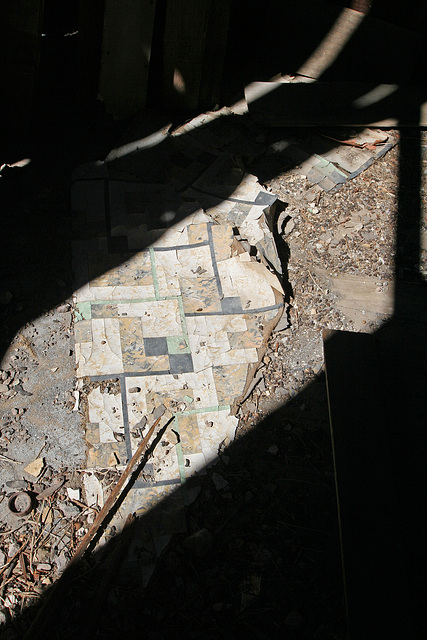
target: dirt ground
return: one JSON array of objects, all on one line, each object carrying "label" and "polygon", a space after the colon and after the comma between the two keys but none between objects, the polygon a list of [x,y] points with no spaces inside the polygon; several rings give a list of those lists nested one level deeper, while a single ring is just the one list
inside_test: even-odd
[{"label": "dirt ground", "polygon": [[[272,335],[253,390],[241,407],[236,441],[222,452],[220,462],[199,479],[200,492],[186,512],[187,532],[176,536],[164,551],[147,588],[136,582],[112,578],[101,600],[95,598],[103,575],[103,563],[95,561],[68,597],[67,628],[58,629],[52,621],[52,637],[111,637],[143,631],[146,638],[270,638],[344,640],[346,629],[336,498],[323,357],[322,329],[340,329],[373,332],[389,318],[393,308],[394,240],[397,209],[399,151],[398,147],[332,194],[313,189],[305,177],[284,167],[264,185],[279,197],[282,212],[277,233],[277,246],[287,270],[285,284],[289,299],[289,312]],[[81,129],[77,142],[70,128],[62,146],[44,146],[41,137],[33,143],[36,161],[26,169],[7,169],[0,178],[7,209],[3,262],[7,265],[0,306],[5,354],[1,375],[1,464],[0,595],[5,638],[21,638],[38,609],[41,592],[59,576],[91,517],[79,494],[69,493],[82,488],[80,474],[84,451],[78,432],[79,414],[75,410],[72,325],[69,302],[71,290],[69,170],[86,159],[104,157],[118,133],[107,119],[86,138]],[[57,489],[39,509],[22,521],[5,509],[10,495],[21,488],[40,492],[57,484]],[[37,481],[22,469],[26,464],[45,455],[49,462]],[[422,234],[424,275],[427,225],[424,211]],[[264,130],[266,144],[281,132]],[[247,167],[256,176],[262,159]],[[57,142],[65,135],[62,129],[53,136]],[[109,484],[115,479],[107,475],[102,481]],[[149,561],[141,551],[141,564]]]}]

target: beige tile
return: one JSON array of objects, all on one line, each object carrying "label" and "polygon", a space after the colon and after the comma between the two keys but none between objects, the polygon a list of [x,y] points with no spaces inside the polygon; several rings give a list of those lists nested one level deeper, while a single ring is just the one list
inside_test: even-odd
[{"label": "beige tile", "polygon": [[121,395],[114,395],[110,393],[102,393],[99,387],[89,393],[87,397],[88,403],[88,407],[89,419],[92,424],[97,422],[99,431],[99,439],[100,443],[113,442],[117,441],[114,436],[114,432],[119,433],[123,433],[124,426],[121,399]]},{"label": "beige tile", "polygon": [[234,439],[236,427],[237,429],[238,420],[235,416],[231,416],[228,409],[220,410],[197,414],[197,419],[202,447],[204,452],[211,451],[217,454],[219,445],[224,439],[228,438],[230,442]]},{"label": "beige tile", "polygon": [[119,320],[114,318],[91,320],[92,326],[93,343],[86,343],[76,344],[77,374],[78,377],[116,374],[123,372],[123,366],[121,352],[119,325]]},{"label": "beige tile", "polygon": [[118,308],[119,316],[130,318],[141,318],[144,337],[162,337],[180,335],[182,331],[178,302],[177,300],[163,300],[161,301],[126,303],[118,303]]}]

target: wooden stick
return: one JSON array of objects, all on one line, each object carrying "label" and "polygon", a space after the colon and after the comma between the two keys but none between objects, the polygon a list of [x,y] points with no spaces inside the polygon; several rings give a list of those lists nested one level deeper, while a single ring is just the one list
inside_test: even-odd
[{"label": "wooden stick", "polygon": [[82,539],[75,552],[68,566],[76,563],[81,559],[98,531],[105,518],[117,500],[123,488],[131,473],[140,459],[152,435],[162,416],[159,416],[150,428],[147,434],[138,447],[135,453],[129,462],[125,470],[111,493],[86,534]]},{"label": "wooden stick", "polygon": [[[61,594],[60,587],[69,584],[69,581],[73,575],[72,569],[83,556],[91,543],[106,517],[116,502],[125,484],[135,467],[140,463],[142,455],[154,431],[165,411],[164,407],[158,407],[156,411],[163,410],[151,427],[128,464],[120,479],[95,519],[91,527],[78,546],[74,555],[68,564],[64,573],[60,580],[54,584],[46,600],[25,636],[25,640],[37,640],[42,637],[46,637],[44,633],[45,627],[49,614],[58,602]],[[171,418],[163,428],[164,430],[173,418]]]}]

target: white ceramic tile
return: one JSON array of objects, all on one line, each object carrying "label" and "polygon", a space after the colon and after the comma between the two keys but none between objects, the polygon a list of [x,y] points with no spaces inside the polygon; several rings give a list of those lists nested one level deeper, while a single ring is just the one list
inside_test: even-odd
[{"label": "white ceramic tile", "polygon": [[114,432],[123,433],[123,418],[121,402],[121,396],[108,393],[102,393],[99,387],[88,393],[88,401],[89,421],[92,423],[97,423],[99,426],[100,443],[113,442],[117,442],[114,436]]}]

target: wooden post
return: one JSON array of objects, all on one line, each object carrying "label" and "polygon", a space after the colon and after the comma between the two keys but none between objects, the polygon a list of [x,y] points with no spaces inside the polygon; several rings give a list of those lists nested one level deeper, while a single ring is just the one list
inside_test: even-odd
[{"label": "wooden post", "polygon": [[118,119],[124,119],[132,116],[145,106],[150,55],[155,12],[156,0],[105,0],[105,10],[99,90],[99,97],[104,103],[107,111]]},{"label": "wooden post", "polygon": [[91,101],[97,98],[100,70],[102,39],[104,16],[105,0],[80,0],[79,5],[79,21],[78,32],[79,44],[79,75],[80,89],[83,99]]},{"label": "wooden post", "polygon": [[4,58],[2,64],[3,97],[2,112],[2,120],[7,126],[8,131],[12,131],[15,127],[24,128],[29,124],[33,107],[39,66],[40,52],[40,42],[42,29],[44,5],[44,0],[8,0],[2,3],[1,37],[4,53]]},{"label": "wooden post", "polygon": [[230,0],[168,0],[164,37],[163,102],[164,106],[185,109],[212,107],[218,99],[226,46],[230,7]]}]

